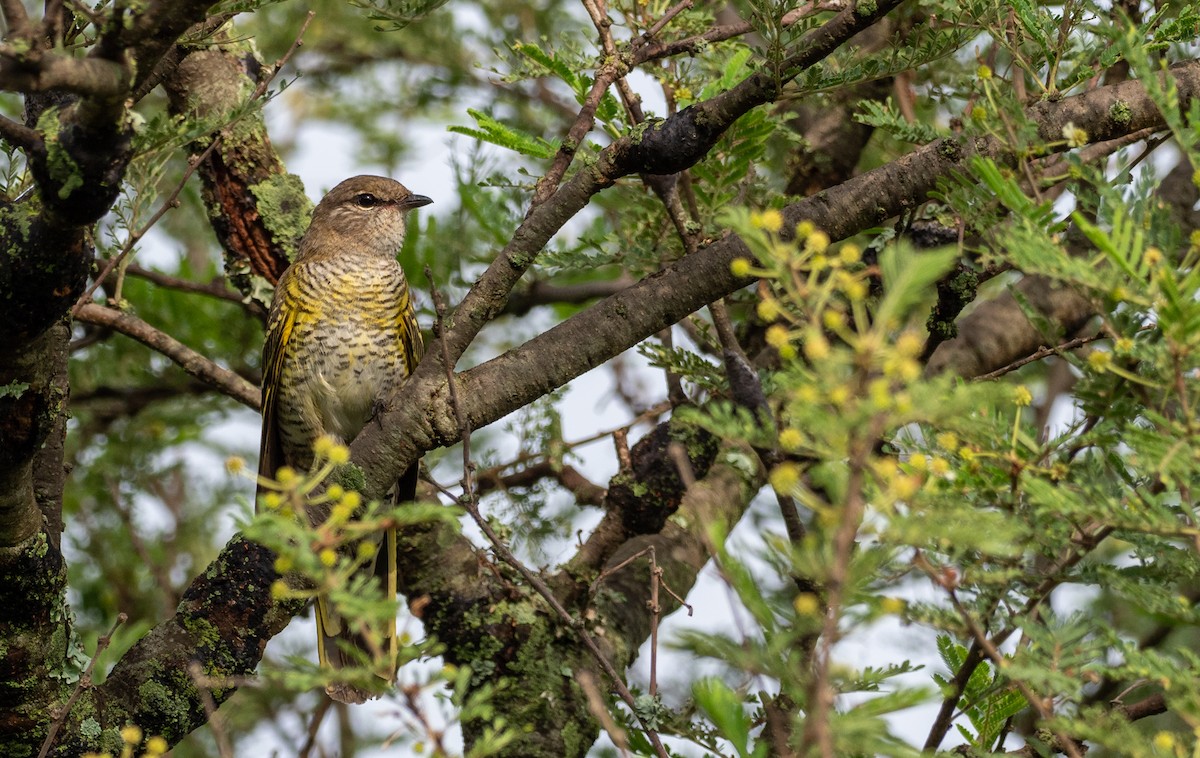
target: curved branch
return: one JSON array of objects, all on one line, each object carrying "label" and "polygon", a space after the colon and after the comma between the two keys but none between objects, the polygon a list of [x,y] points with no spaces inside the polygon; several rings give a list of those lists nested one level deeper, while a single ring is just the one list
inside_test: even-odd
[{"label": "curved branch", "polygon": [[258,388],[235,373],[217,364],[173,338],[134,316],[93,303],[87,303],[80,307],[75,316],[78,320],[112,329],[128,336],[169,358],[189,374],[253,409],[258,410],[261,404],[261,392]]}]

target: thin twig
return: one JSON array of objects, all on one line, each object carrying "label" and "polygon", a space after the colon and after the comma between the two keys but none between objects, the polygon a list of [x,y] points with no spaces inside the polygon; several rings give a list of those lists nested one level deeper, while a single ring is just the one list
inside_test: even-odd
[{"label": "thin twig", "polygon": [[202,667],[198,662],[194,661],[187,667],[197,691],[206,714],[206,720],[210,727],[215,740],[220,758],[234,758],[233,749],[221,718],[217,711],[217,705],[208,687],[203,684],[205,677]]},{"label": "thin twig", "polygon": [[432,299],[436,315],[436,328],[447,378],[450,402],[459,425],[464,460],[463,496],[458,500],[489,541],[497,556],[514,569],[528,582],[565,624],[574,630],[596,662],[610,679],[613,687],[637,720],[659,758],[670,758],[657,733],[647,725],[638,712],[633,696],[612,664],[593,638],[584,628],[562,605],[547,585],[515,556],[481,513],[471,487],[473,465],[470,452],[471,427],[462,406],[458,401],[457,384],[444,327],[446,304],[434,282],[431,270],[427,266],[426,275],[430,282]]},{"label": "thin twig", "polygon": [[[752,33],[755,28],[748,22],[743,21],[731,24],[715,26],[701,34],[678,40],[651,45],[641,45],[635,48],[634,66],[652,60],[670,57],[684,53],[694,53],[707,45]],[[826,11],[842,11],[845,7],[845,2],[836,1],[832,2],[812,2],[806,3],[784,14],[780,21],[781,27],[786,28],[815,13]]]},{"label": "thin twig", "polygon": [[994,371],[974,377],[972,381],[984,381],[997,378],[1013,371],[1028,364],[1042,359],[1051,355],[1060,355],[1088,344],[1100,340],[1105,339],[1109,336],[1101,332],[1094,335],[1075,338],[1062,343],[1056,346],[1043,346],[1033,353]]},{"label": "thin twig", "polygon": [[298,758],[308,758],[316,744],[317,735],[325,717],[328,713],[335,701],[325,696],[319,702],[310,719],[306,732],[306,740],[298,754]]},{"label": "thin twig", "polygon": [[693,0],[681,0],[683,1],[670,8],[640,37],[632,42],[632,46],[636,49],[658,35],[666,25],[680,13],[693,7]]},{"label": "thin twig", "polygon": [[232,371],[219,365],[165,333],[130,314],[89,302],[84,304],[74,316],[79,321],[109,328],[129,336],[172,360],[189,374],[253,409],[259,409],[261,404],[261,392],[257,387]]},{"label": "thin twig", "polygon": [[626,731],[617,725],[608,709],[596,683],[595,678],[590,671],[582,670],[576,674],[576,680],[586,697],[588,710],[600,722],[603,729],[607,732],[623,758],[628,758],[630,754]]},{"label": "thin twig", "polygon": [[37,758],[46,758],[53,745],[56,735],[68,717],[82,690],[92,685],[92,676],[95,666],[101,655],[111,642],[112,637],[118,627],[124,623],[128,617],[125,613],[119,613],[109,631],[98,639],[96,650],[77,683],[67,701],[57,713],[54,721],[50,726]]}]

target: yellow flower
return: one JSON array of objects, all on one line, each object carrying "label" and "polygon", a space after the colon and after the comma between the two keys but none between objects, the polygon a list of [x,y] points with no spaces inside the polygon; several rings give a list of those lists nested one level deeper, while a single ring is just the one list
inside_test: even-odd
[{"label": "yellow flower", "polygon": [[1152,266],[1156,266],[1162,262],[1164,256],[1162,251],[1156,247],[1149,247],[1144,252],[1144,259],[1147,265]]},{"label": "yellow flower", "polygon": [[941,457],[933,457],[930,462],[930,469],[935,475],[943,477],[947,475],[950,470],[950,466],[947,460]]},{"label": "yellow flower", "polygon": [[337,562],[337,552],[330,548],[323,548],[319,554],[319,559],[322,565],[328,568],[332,568]]},{"label": "yellow flower", "polygon": [[921,478],[917,476],[900,476],[893,480],[891,484],[891,490],[895,497],[899,499],[906,499],[912,497],[920,488],[921,482]]},{"label": "yellow flower", "polygon": [[1153,744],[1156,749],[1166,751],[1173,751],[1176,745],[1176,739],[1172,733],[1165,731],[1160,731],[1153,737]]},{"label": "yellow flower", "polygon": [[350,461],[350,453],[349,448],[345,445],[339,444],[332,447],[328,453],[328,460],[335,465],[343,465]]},{"label": "yellow flower", "polygon": [[776,324],[768,328],[765,335],[765,339],[768,344],[777,349],[791,341],[788,331],[784,326]]},{"label": "yellow flower", "polygon": [[363,541],[358,544],[356,551],[358,560],[365,560],[369,559],[375,555],[377,550],[376,546],[374,543],[367,541]]},{"label": "yellow flower", "polygon": [[760,301],[757,305],[757,314],[759,318],[765,322],[771,322],[777,319],[781,313],[779,303],[775,298],[767,297]]},{"label": "yellow flower", "polygon": [[283,505],[283,498],[281,494],[276,492],[268,492],[262,496],[262,503],[265,509],[270,510],[277,510]]},{"label": "yellow flower", "polygon": [[313,444],[313,451],[315,456],[319,458],[327,458],[331,449],[338,443],[331,435],[322,435],[317,438]]},{"label": "yellow flower", "polygon": [[136,745],[141,742],[143,734],[141,728],[135,725],[127,725],[121,728],[120,733],[122,740],[127,744],[132,745]]},{"label": "yellow flower", "polygon": [[861,280],[854,280],[845,283],[843,289],[847,298],[852,301],[856,302],[865,299],[867,292],[867,287]]},{"label": "yellow flower", "polygon": [[928,459],[923,453],[915,453],[910,456],[909,463],[913,470],[918,471],[925,471],[928,467]]},{"label": "yellow flower", "polygon": [[815,230],[807,237],[806,244],[806,249],[815,253],[822,253],[827,249],[830,243],[830,238],[826,233],[820,230]]},{"label": "yellow flower", "polygon": [[231,456],[226,459],[225,466],[228,473],[235,476],[245,470],[245,460],[239,456]]},{"label": "yellow flower", "polygon": [[818,615],[821,609],[821,605],[819,600],[815,594],[806,592],[797,595],[793,602],[794,607],[798,614],[805,616],[811,616]]},{"label": "yellow flower", "polygon": [[800,432],[792,427],[781,431],[778,436],[779,446],[786,450],[797,450],[803,443],[803,438]]},{"label": "yellow flower", "polygon": [[326,490],[326,495],[332,500],[339,500],[344,496],[345,492],[344,488],[340,485],[336,484],[331,484]]},{"label": "yellow flower", "polygon": [[828,329],[835,331],[845,326],[846,322],[845,314],[839,310],[827,309],[822,314],[822,323]]},{"label": "yellow flower", "polygon": [[804,239],[813,233],[816,229],[815,225],[811,221],[805,220],[797,224],[796,231],[796,237],[799,239]]},{"label": "yellow flower", "polygon": [[1117,339],[1114,344],[1115,350],[1120,353],[1127,353],[1133,350],[1134,342],[1131,338],[1123,336]]},{"label": "yellow flower", "polygon": [[282,574],[289,572],[294,566],[294,562],[290,556],[281,555],[277,557],[274,563],[274,568],[277,574]]},{"label": "yellow flower", "polygon": [[277,580],[272,583],[270,590],[273,599],[277,600],[281,600],[287,597],[290,591],[286,582],[282,580]]},{"label": "yellow flower", "polygon": [[939,434],[934,438],[939,447],[950,452],[957,451],[959,444],[957,436],[954,432],[944,432]]},{"label": "yellow flower", "polygon": [[989,66],[982,64],[978,66],[976,73],[977,77],[981,80],[989,80],[992,76],[992,71]]},{"label": "yellow flower", "polygon": [[1062,128],[1062,133],[1064,138],[1067,142],[1068,147],[1073,148],[1081,147],[1087,144],[1089,140],[1089,136],[1085,130],[1074,125],[1073,122],[1069,122]]},{"label": "yellow flower", "polygon": [[276,473],[276,480],[281,484],[286,486],[295,482],[298,477],[296,472],[291,466],[283,466]]},{"label": "yellow flower", "polygon": [[830,344],[821,333],[814,331],[806,337],[803,347],[805,355],[812,361],[820,361],[828,357],[830,350]]},{"label": "yellow flower", "polygon": [[1088,356],[1087,361],[1090,367],[1096,371],[1104,371],[1112,364],[1112,357],[1109,352],[1101,350],[1094,350]]},{"label": "yellow flower", "polygon": [[157,756],[165,755],[169,748],[166,740],[160,736],[156,736],[149,738],[146,744],[146,754],[147,758],[154,758]]},{"label": "yellow flower", "polygon": [[1030,405],[1032,402],[1032,395],[1029,389],[1022,384],[1014,389],[1014,401],[1016,405],[1022,407]]},{"label": "yellow flower", "polygon": [[755,226],[766,230],[772,233],[777,233],[781,230],[783,223],[783,215],[777,210],[772,209],[757,213],[751,214],[751,223]]},{"label": "yellow flower", "polygon": [[851,265],[860,261],[861,257],[861,251],[859,247],[853,244],[844,244],[839,251],[839,257],[844,265]]},{"label": "yellow flower", "polygon": [[844,385],[839,385],[832,388],[829,392],[829,399],[832,404],[840,408],[844,406],[849,402],[851,395],[850,390]]},{"label": "yellow flower", "polygon": [[341,497],[341,503],[353,510],[358,508],[361,504],[361,495],[355,491],[348,491]]},{"label": "yellow flower", "polygon": [[896,615],[902,613],[906,607],[906,602],[900,598],[890,597],[885,597],[881,599],[880,608],[884,613]]},{"label": "yellow flower", "polygon": [[782,494],[790,494],[800,481],[800,469],[795,463],[783,463],[776,467],[770,474],[770,482],[773,488],[778,492]]},{"label": "yellow flower", "polygon": [[924,347],[924,341],[914,330],[905,330],[898,338],[896,344],[896,350],[906,357],[915,357],[919,355]]},{"label": "yellow flower", "polygon": [[752,264],[750,260],[745,258],[737,258],[731,262],[730,268],[733,275],[740,278],[751,276]]}]

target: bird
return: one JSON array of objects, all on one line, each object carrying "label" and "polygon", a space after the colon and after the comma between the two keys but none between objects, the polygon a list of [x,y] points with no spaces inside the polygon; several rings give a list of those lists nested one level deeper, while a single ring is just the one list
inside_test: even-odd
[{"label": "bird", "polygon": [[[262,423],[259,476],[273,479],[282,465],[304,472],[313,465],[313,444],[324,435],[346,444],[353,440],[387,398],[414,371],[424,348],[405,275],[396,257],[405,237],[407,212],[433,202],[391,178],[366,175],[346,179],[329,191],[315,208],[294,260],[278,280],[269,314],[263,352]],[[326,598],[319,596],[315,605],[318,630],[318,655],[321,666],[336,669],[354,665],[353,647],[370,653],[365,641],[333,609]],[[396,593],[396,540],[394,527],[382,536],[372,564],[363,569],[377,576],[385,592]],[[360,687],[336,681],[325,688],[331,699],[358,704],[375,695]],[[418,469],[415,463],[400,479],[394,492],[397,503],[414,499]],[[395,619],[384,632],[389,650],[395,652]],[[327,509],[309,509],[309,518],[317,524],[329,515]],[[395,676],[395,654],[389,669],[376,672],[389,683]]]}]

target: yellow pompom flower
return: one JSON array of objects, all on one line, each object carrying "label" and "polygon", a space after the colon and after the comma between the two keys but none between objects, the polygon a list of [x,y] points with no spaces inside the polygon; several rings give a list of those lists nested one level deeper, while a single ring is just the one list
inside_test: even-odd
[{"label": "yellow pompom flower", "polygon": [[819,230],[815,230],[806,238],[806,249],[815,253],[822,253],[827,249],[830,243],[830,237],[823,231]]},{"label": "yellow pompom flower", "polygon": [[1096,371],[1104,371],[1112,364],[1112,357],[1109,352],[1101,350],[1094,350],[1088,356],[1087,361],[1090,367]]},{"label": "yellow pompom flower", "polygon": [[782,229],[783,221],[783,215],[777,210],[771,209],[762,212],[752,214],[751,219],[751,223],[755,226],[772,233],[777,233]]},{"label": "yellow pompom flower", "polygon": [[771,322],[776,320],[779,316],[781,312],[779,303],[775,298],[767,297],[762,300],[758,303],[756,308],[758,317],[765,322]]},{"label": "yellow pompom flower", "polygon": [[794,607],[798,614],[805,616],[814,616],[819,614],[821,609],[820,601],[815,594],[808,592],[797,594],[793,602]]},{"label": "yellow pompom flower", "polygon": [[350,453],[349,449],[346,445],[338,444],[329,449],[328,460],[335,465],[343,465],[350,461]]},{"label": "yellow pompom flower", "polygon": [[828,357],[830,353],[830,344],[822,334],[818,332],[811,332],[804,341],[803,349],[807,358],[812,361],[821,361]]},{"label": "yellow pompom flower", "polygon": [[789,451],[798,449],[803,443],[803,438],[801,434],[798,430],[791,428],[782,430],[779,434],[778,439],[780,447]]},{"label": "yellow pompom flower", "polygon": [[783,463],[773,469],[770,475],[770,484],[776,491],[782,494],[790,494],[800,481],[800,470],[798,466],[792,463]]},{"label": "yellow pompom flower", "polygon": [[123,741],[127,744],[132,745],[136,745],[140,743],[142,739],[143,733],[140,727],[131,724],[121,728],[120,735]]},{"label": "yellow pompom flower", "polygon": [[169,748],[167,741],[162,736],[153,736],[147,740],[145,757],[150,758],[155,758],[166,754]]},{"label": "yellow pompom flower", "polygon": [[328,568],[332,568],[337,562],[337,552],[330,548],[323,548],[319,554],[319,559],[322,565]]},{"label": "yellow pompom flower", "polygon": [[746,258],[737,258],[731,262],[730,267],[731,273],[735,276],[741,278],[751,276],[752,264],[750,260]]}]

